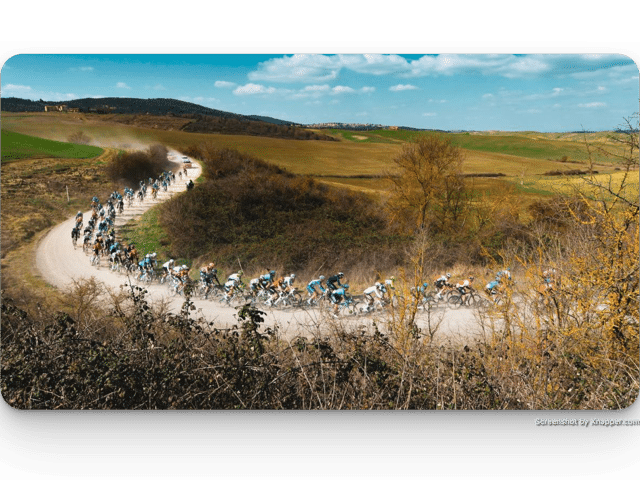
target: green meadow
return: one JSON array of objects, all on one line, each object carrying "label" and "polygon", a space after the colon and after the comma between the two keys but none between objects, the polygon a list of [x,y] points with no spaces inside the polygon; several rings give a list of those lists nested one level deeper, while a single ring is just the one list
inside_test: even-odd
[{"label": "green meadow", "polygon": [[1,145],[2,163],[29,158],[55,158],[78,159],[92,158],[102,154],[103,149],[98,147],[55,141],[14,132],[3,129],[1,135]]}]

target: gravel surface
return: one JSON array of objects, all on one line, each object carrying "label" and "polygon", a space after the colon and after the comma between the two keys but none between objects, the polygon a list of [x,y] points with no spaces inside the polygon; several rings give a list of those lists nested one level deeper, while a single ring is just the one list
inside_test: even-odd
[{"label": "gravel surface", "polygon": [[[74,224],[74,218],[70,218],[50,230],[38,245],[36,256],[36,265],[43,278],[51,284],[62,290],[68,289],[76,280],[94,278],[109,288],[118,289],[125,285],[127,277],[110,270],[106,259],[102,258],[100,267],[91,266],[89,254],[83,252],[80,238],[77,248],[73,246],[70,234]],[[374,319],[370,316],[347,316],[336,319],[316,308],[308,309],[272,310],[264,308],[266,315],[265,325],[278,327],[281,335],[286,338],[292,338],[299,335],[309,336],[319,332],[328,333],[339,324],[344,327],[358,329],[371,326]],[[480,327],[473,310],[464,308],[457,309],[435,308],[432,315],[432,324],[441,319],[438,336],[445,335],[456,338],[463,338],[480,333]],[[235,308],[210,300],[194,300],[197,315],[219,327],[227,327],[237,323]],[[159,192],[157,200],[148,198],[141,204],[136,200],[131,208],[125,207],[123,214],[116,216],[116,229],[155,205],[168,199],[186,189],[186,180],[182,179],[172,183],[167,192]],[[145,286],[149,293],[149,299],[153,304],[166,303],[175,312],[179,311],[184,298],[170,296],[165,285],[153,284]],[[188,170],[190,179],[196,179],[202,172],[200,164],[191,158],[192,162]],[[417,318],[418,327],[428,332],[427,314],[421,312]],[[376,323],[384,330],[385,318],[379,318]],[[91,212],[84,212],[84,218],[89,219]],[[181,154],[173,152],[175,158],[182,158]],[[158,259],[161,263],[167,259]]]}]

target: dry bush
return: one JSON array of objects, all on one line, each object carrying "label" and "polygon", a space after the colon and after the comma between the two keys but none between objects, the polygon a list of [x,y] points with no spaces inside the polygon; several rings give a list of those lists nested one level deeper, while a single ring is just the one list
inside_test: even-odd
[{"label": "dry bush", "polygon": [[152,145],[147,151],[121,152],[107,167],[107,174],[112,181],[117,182],[130,187],[137,187],[140,180],[150,178],[157,178],[163,171],[171,169],[172,165],[167,156],[168,152],[167,148],[162,145]]}]

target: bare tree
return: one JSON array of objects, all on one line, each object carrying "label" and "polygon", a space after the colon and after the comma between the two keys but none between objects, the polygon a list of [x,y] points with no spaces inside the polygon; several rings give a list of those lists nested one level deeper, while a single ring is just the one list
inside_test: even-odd
[{"label": "bare tree", "polygon": [[418,228],[436,227],[440,229],[445,229],[452,224],[460,222],[468,204],[469,198],[462,174],[463,155],[460,149],[452,144],[450,139],[439,135],[425,135],[418,138],[413,142],[404,146],[403,150],[393,161],[397,169],[387,176],[394,183],[388,207],[396,217],[407,219],[408,214]]}]

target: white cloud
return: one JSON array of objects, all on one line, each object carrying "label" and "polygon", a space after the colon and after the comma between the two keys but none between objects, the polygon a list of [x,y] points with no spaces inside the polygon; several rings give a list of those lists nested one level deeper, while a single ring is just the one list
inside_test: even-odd
[{"label": "white cloud", "polygon": [[342,67],[360,73],[375,75],[386,75],[398,72],[407,71],[409,67],[408,61],[403,57],[395,54],[389,55],[374,54],[354,55],[345,55],[337,55],[337,63]]},{"label": "white cloud", "polygon": [[77,99],[80,97],[73,93],[46,92],[32,89],[32,87],[24,85],[8,84],[2,87],[2,93],[6,95],[19,95],[23,98],[32,100],[43,99],[47,101],[63,101]]},{"label": "white cloud", "polygon": [[375,92],[375,87],[374,87],[364,86],[366,87],[362,87],[360,90],[361,93],[371,93]]},{"label": "white cloud", "polygon": [[334,56],[318,55],[295,55],[276,58],[260,63],[256,71],[250,72],[248,76],[250,80],[255,81],[298,82],[312,83],[325,82],[331,80],[336,79],[341,67],[338,57]]},{"label": "white cloud", "polygon": [[429,117],[435,116],[438,115],[434,112],[426,112],[422,114],[422,116]]},{"label": "white cloud", "polygon": [[214,85],[217,88],[231,88],[237,85],[235,84],[237,83],[227,81],[223,81],[219,80],[215,82]]},{"label": "white cloud", "polygon": [[249,73],[249,80],[255,81],[320,83],[337,79],[343,69],[363,74],[376,75],[388,75],[406,78],[471,73],[512,78],[518,78],[545,75],[590,75],[592,71],[605,72],[613,72],[617,69],[625,69],[636,68],[628,57],[620,55],[586,56],[572,55],[521,55],[501,54],[479,55],[470,54],[464,55],[453,54],[425,55],[415,60],[410,60],[398,55],[364,55],[340,54],[338,55],[296,55],[270,59],[259,64],[256,70]]},{"label": "white cloud", "polygon": [[352,88],[347,86],[336,86],[331,89],[332,94],[355,93],[354,92],[356,91]]},{"label": "white cloud", "polygon": [[263,85],[251,83],[245,84],[247,85],[237,87],[233,92],[234,95],[245,95],[266,94],[270,94],[275,93],[276,89],[273,87],[266,87]]},{"label": "white cloud", "polygon": [[119,82],[116,84],[116,88],[128,89],[132,89],[124,82]]},{"label": "white cloud", "polygon": [[22,92],[20,93],[28,92],[32,90],[30,86],[21,85],[9,84],[8,84],[3,87],[2,88],[3,91],[8,92]]},{"label": "white cloud", "polygon": [[415,90],[419,88],[415,86],[410,84],[399,84],[389,88],[389,90],[394,92],[410,90]]}]

